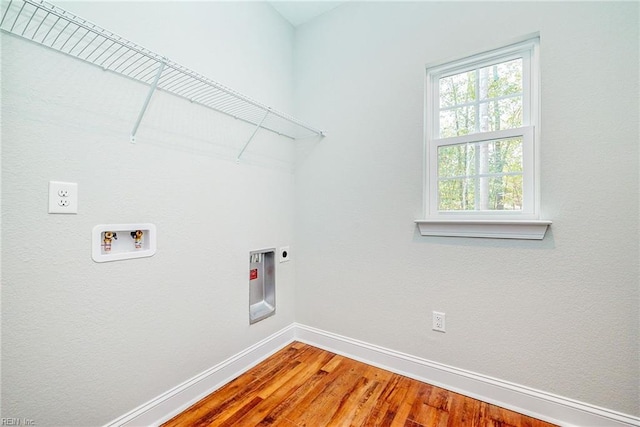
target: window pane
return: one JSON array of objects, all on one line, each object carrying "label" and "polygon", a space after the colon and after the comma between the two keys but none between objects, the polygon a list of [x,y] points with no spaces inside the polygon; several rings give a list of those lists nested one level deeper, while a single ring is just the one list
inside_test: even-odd
[{"label": "window pane", "polygon": [[495,131],[505,129],[512,129],[522,126],[522,96],[515,97],[479,103],[480,123],[480,131]]},{"label": "window pane", "polygon": [[439,181],[438,186],[438,209],[442,211],[474,210],[475,188],[474,180],[470,179],[448,179]]},{"label": "window pane", "polygon": [[483,132],[517,128],[523,126],[523,87],[522,74],[523,62],[520,58],[508,61],[446,77],[439,79],[439,111],[440,118],[438,136],[442,138],[464,135],[479,132]]},{"label": "window pane", "polygon": [[475,126],[475,106],[466,106],[448,110],[440,111],[440,130],[439,134],[441,138],[456,136],[466,135],[474,132]]},{"label": "window pane", "polygon": [[518,137],[504,139],[471,143],[442,146],[438,147],[439,210],[457,211],[464,210],[489,211],[494,210],[522,210],[523,178],[523,137]]},{"label": "window pane", "polygon": [[523,185],[522,180],[522,175],[517,175],[515,176],[511,176],[493,177],[489,179],[489,191],[488,210],[522,210],[522,189]]},{"label": "window pane", "polygon": [[457,145],[442,146],[438,147],[438,177],[443,178],[468,176],[475,174],[475,144],[455,144]]},{"label": "window pane", "polygon": [[440,108],[444,108],[467,103],[476,101],[476,93],[475,89],[476,85],[476,75],[475,71],[470,71],[439,79],[439,91],[440,97],[439,104]]},{"label": "window pane", "polygon": [[523,152],[522,154],[523,141],[522,137],[517,137],[503,140],[489,141],[481,144],[486,148],[487,159],[486,157],[486,168],[483,168],[486,173],[502,173],[523,172]]},{"label": "window pane", "polygon": [[481,100],[485,99],[496,98],[522,93],[522,58],[513,60],[493,65],[479,69],[479,92]]}]

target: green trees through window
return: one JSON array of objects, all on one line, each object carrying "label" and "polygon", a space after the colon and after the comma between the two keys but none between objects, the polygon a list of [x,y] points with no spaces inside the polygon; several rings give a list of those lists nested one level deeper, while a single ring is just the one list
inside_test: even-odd
[{"label": "green trees through window", "polygon": [[522,151],[523,143],[522,138],[517,138],[442,146],[438,147],[438,209],[443,211],[452,210],[521,210],[523,205],[523,182]]},{"label": "green trees through window", "polygon": [[[523,137],[507,138],[438,146],[437,155],[437,173],[438,211],[450,211],[523,210]],[[440,139],[523,127],[523,58],[518,58],[438,78],[438,135]]]}]

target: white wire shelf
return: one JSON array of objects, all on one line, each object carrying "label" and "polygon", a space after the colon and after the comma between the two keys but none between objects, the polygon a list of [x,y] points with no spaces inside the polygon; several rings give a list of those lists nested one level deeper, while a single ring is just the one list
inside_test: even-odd
[{"label": "white wire shelf", "polygon": [[2,2],[0,30],[10,33],[132,79],[151,86],[149,93],[131,133],[131,141],[135,142],[136,133],[152,95],[156,88],[254,125],[256,129],[239,154],[239,159],[258,129],[263,129],[294,139],[316,136],[325,136],[323,132],[287,114],[275,110],[217,82],[77,16],[55,5],[39,0],[11,0]]}]

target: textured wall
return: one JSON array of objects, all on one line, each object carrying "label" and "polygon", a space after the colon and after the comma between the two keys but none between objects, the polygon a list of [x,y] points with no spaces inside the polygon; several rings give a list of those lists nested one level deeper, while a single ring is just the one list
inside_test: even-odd
[{"label": "textured wall", "polygon": [[[147,88],[4,34],[2,40],[2,416],[34,418],[41,425],[98,425],[113,419],[295,321],[437,361],[636,415],[640,414],[638,393],[638,5],[633,3],[476,3],[356,3],[345,5],[298,29],[293,52],[294,31],[264,3],[238,2],[89,2],[63,5],[81,15],[279,109],[290,110],[294,78],[297,114],[330,131],[324,141],[297,143],[295,183],[291,142],[260,133],[240,166],[232,161],[252,129],[187,103],[157,93],[141,126],[137,146],[127,141]],[[472,53],[534,31],[541,31],[543,93],[542,200],[544,215],[555,222],[544,241],[536,242],[419,237],[412,221],[422,215],[422,131],[424,64]],[[249,328],[247,316],[247,252],[252,249],[292,244],[294,262],[279,265],[278,314]],[[90,231],[96,223],[153,222],[158,226],[158,253],[152,258],[97,264],[90,259]],[[79,182],[80,208],[77,217],[46,214],[48,180]],[[447,312],[447,334],[430,331],[431,310]],[[294,309],[294,267],[298,286]]]},{"label": "textured wall", "polygon": [[[329,135],[320,143],[299,145],[296,181],[297,298],[296,321],[399,351],[635,415],[640,415],[638,353],[639,334],[638,99],[638,3],[626,3],[370,2],[351,2],[297,29],[295,51],[296,101],[299,115],[311,117],[327,129]],[[541,38],[542,109],[541,166],[542,212],[553,224],[543,241],[516,241],[483,239],[420,237],[413,222],[422,216],[424,65],[476,53],[539,30]],[[446,312],[447,334],[431,332],[431,311]]]},{"label": "textured wall", "polygon": [[[294,322],[293,262],[278,265],[277,315],[249,327],[248,310],[248,251],[293,244],[293,146],[290,140],[260,132],[238,166],[233,160],[254,128],[165,94],[156,93],[138,132],[138,144],[129,144],[129,134],[148,90],[144,86],[3,33],[2,40],[2,417],[27,417],[42,425],[102,425]],[[265,3],[243,3],[235,7],[228,3],[115,3],[78,4],[78,13],[189,66],[276,108],[292,110],[292,28]],[[158,229],[158,251],[154,257],[99,264],[91,260],[91,229],[98,223],[154,222]],[[47,215],[47,192],[50,179],[79,183],[79,215]],[[202,42],[198,50],[190,45],[191,38]],[[179,39],[184,36],[186,48],[180,49]],[[136,26],[136,18],[150,24]]]}]

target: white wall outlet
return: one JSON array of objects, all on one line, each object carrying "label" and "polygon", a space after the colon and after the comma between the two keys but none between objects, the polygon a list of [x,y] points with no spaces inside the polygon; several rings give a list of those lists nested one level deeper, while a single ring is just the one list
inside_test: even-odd
[{"label": "white wall outlet", "polygon": [[433,324],[432,329],[435,331],[442,332],[446,332],[445,327],[445,313],[433,311]]},{"label": "white wall outlet", "polygon": [[286,247],[281,247],[279,250],[279,261],[280,263],[287,262],[291,260],[291,254],[289,246],[284,246]]},{"label": "white wall outlet", "polygon": [[56,181],[49,181],[49,202],[48,213],[77,214],[78,204],[78,187],[77,183],[60,182]]}]

